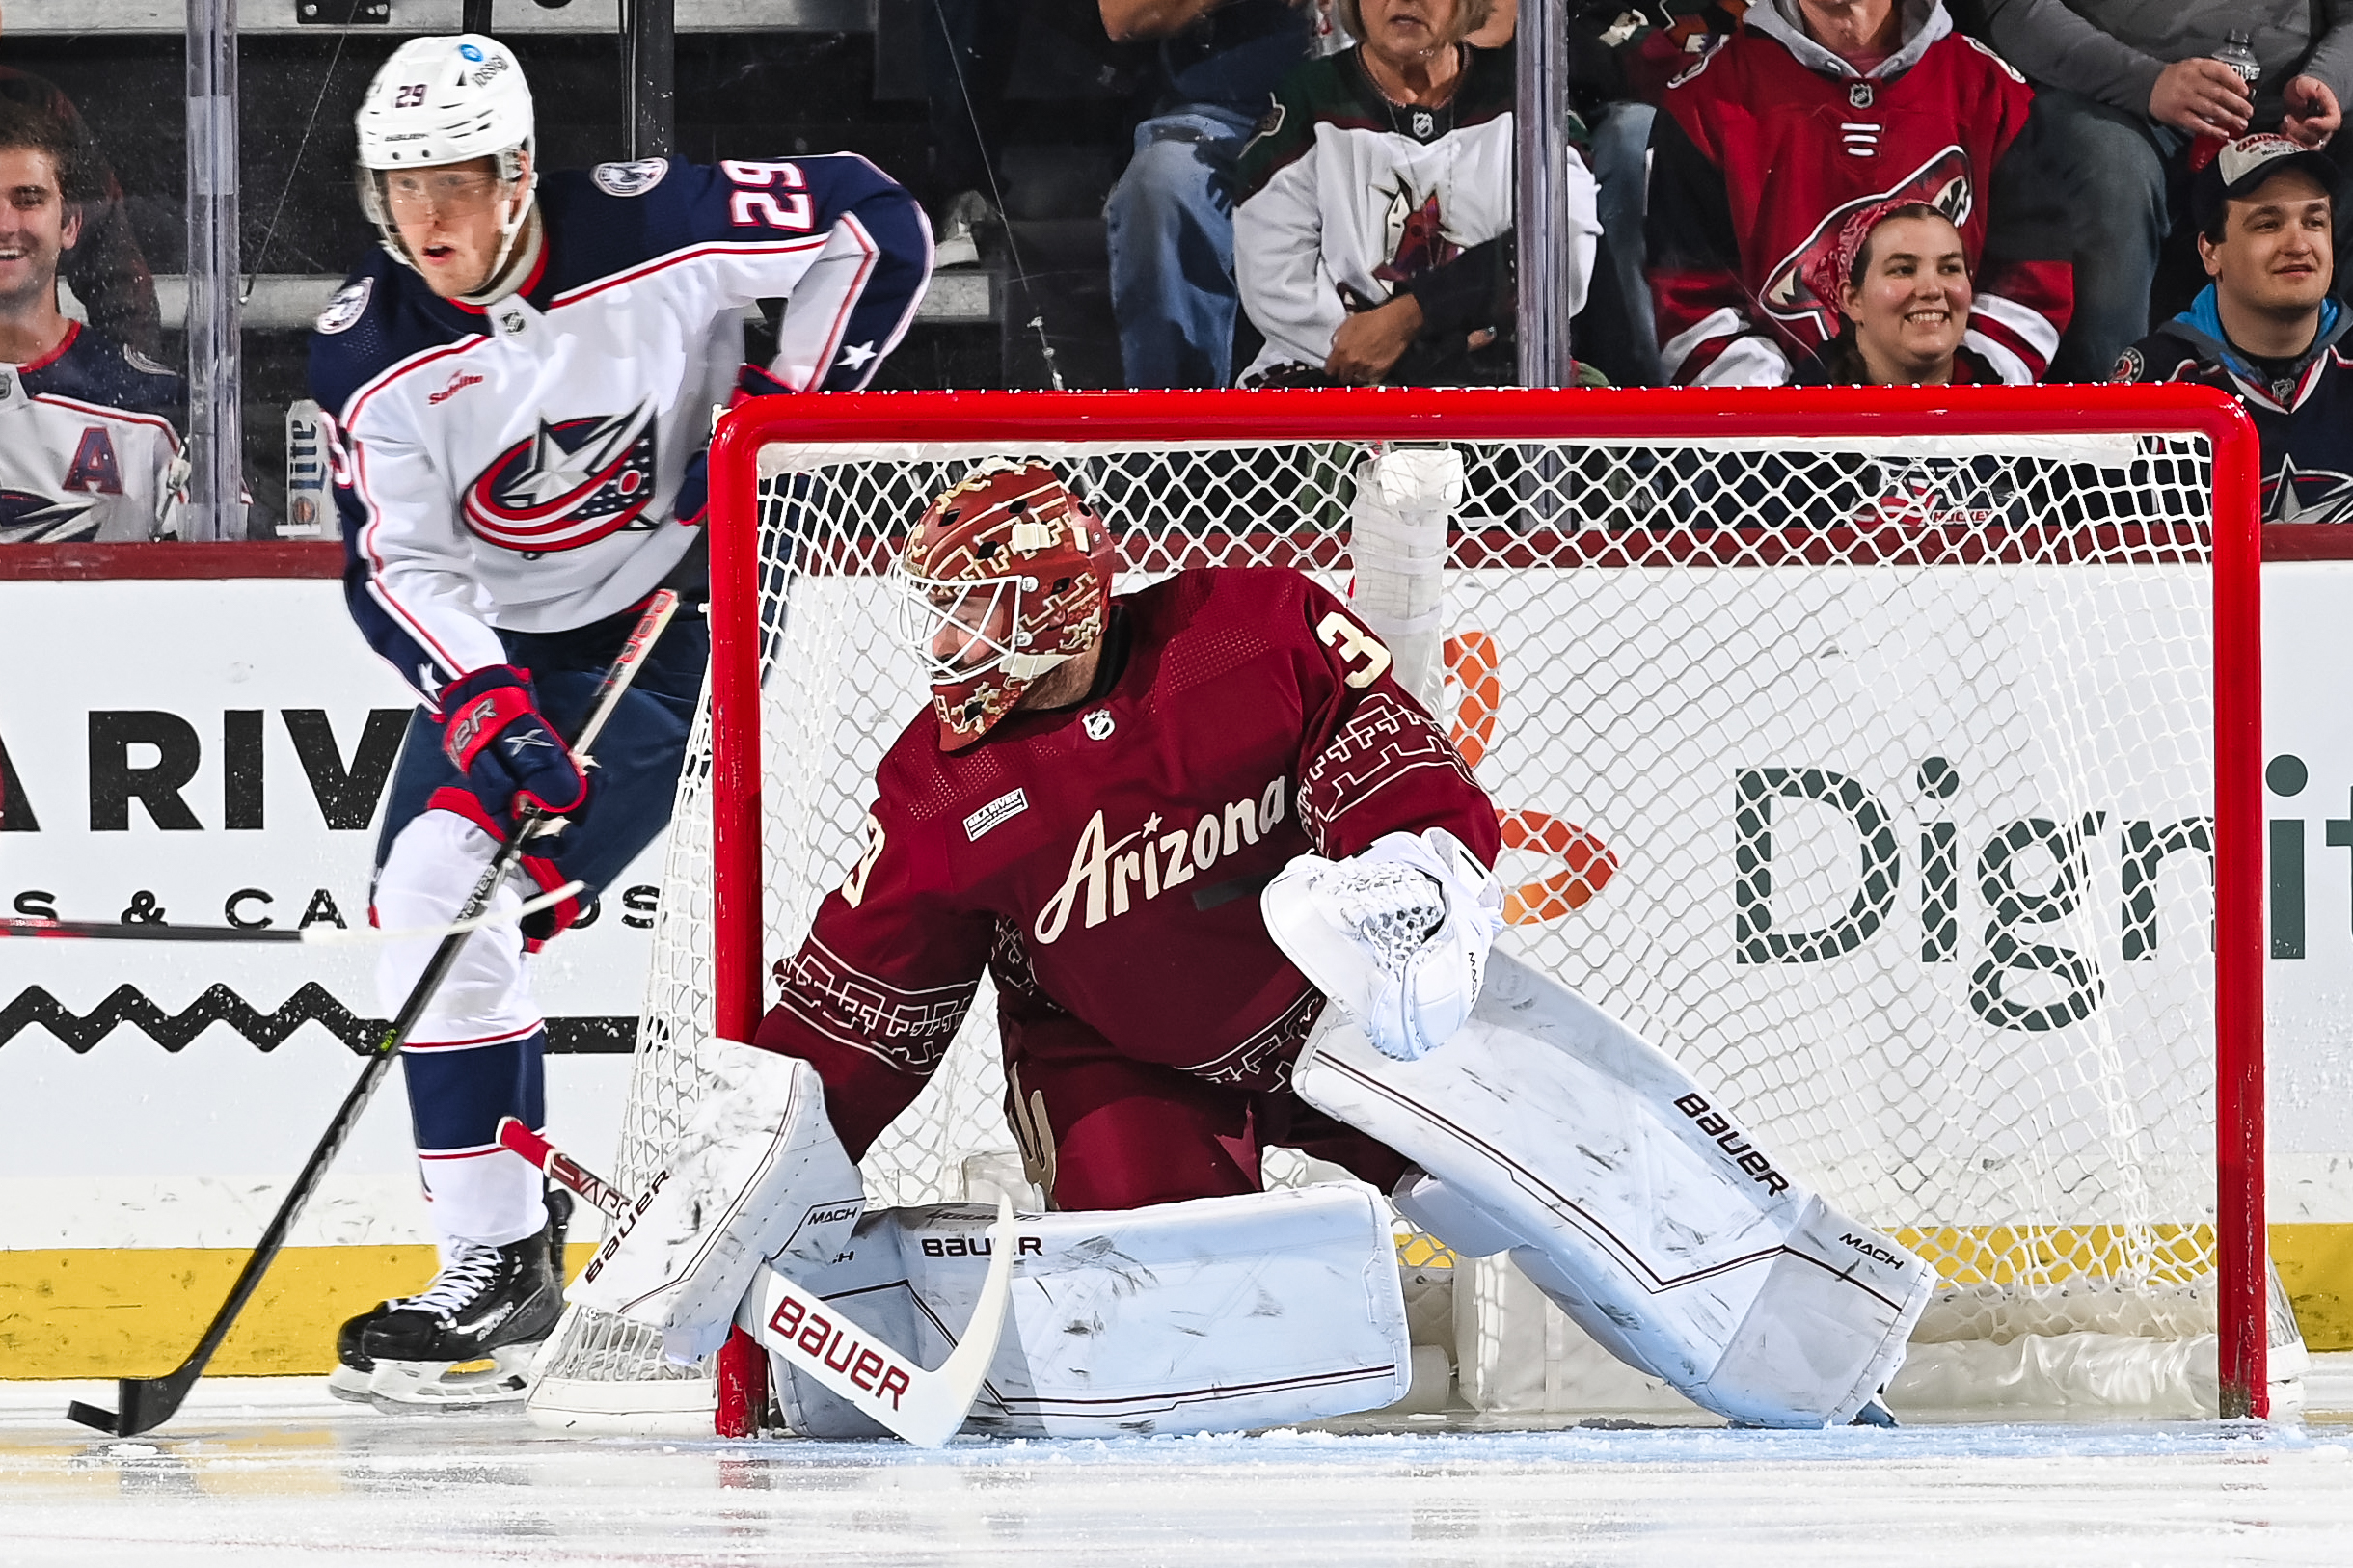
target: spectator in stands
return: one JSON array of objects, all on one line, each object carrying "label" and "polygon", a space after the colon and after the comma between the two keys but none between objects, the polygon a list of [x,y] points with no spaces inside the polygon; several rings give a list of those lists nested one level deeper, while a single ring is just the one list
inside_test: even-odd
[{"label": "spectator in stands", "polygon": [[1232,247],[1232,179],[1235,161],[1281,78],[1311,52],[1313,11],[1278,0],[1099,0],[1103,23],[1113,41],[1158,40],[1164,83],[1154,113],[1134,131],[1134,155],[1105,203],[1112,301],[1119,327],[1124,378],[1129,387],[1226,386],[1231,377],[1236,305]]},{"label": "spectator in stands", "polygon": [[[1464,41],[1489,19],[1490,0],[1339,0],[1340,19],[1358,46],[1295,67],[1241,159],[1233,244],[1241,301],[1265,342],[1243,384],[1507,384],[1514,380],[1514,69],[1510,50],[1477,49]],[[1598,233],[1591,176],[1573,152],[1570,202],[1575,305],[1582,301]]]},{"label": "spectator in stands", "polygon": [[1644,225],[1649,180],[1649,144],[1656,114],[1668,82],[1709,45],[1712,36],[1735,31],[1747,0],[1576,0],[1570,14],[1571,93],[1590,132],[1583,151],[1597,186],[1597,213],[1602,230],[1591,291],[1574,331],[1578,359],[1594,363],[1617,386],[1657,385],[1665,380],[1645,268]]},{"label": "spectator in stands", "polygon": [[77,187],[74,134],[54,116],[0,99],[0,544],[145,539],[175,531],[185,465],[167,411],[181,401],[178,379],[141,354],[66,317],[59,307],[57,282],[61,259],[78,237],[82,217],[66,193]]},{"label": "spectator in stands", "polygon": [[1799,372],[1802,381],[1868,385],[1942,385],[1998,382],[1986,361],[1963,344],[1974,297],[1961,233],[1942,211],[1922,202],[1880,203],[1852,214],[1808,264],[1804,283],[1815,298],[1835,300],[1845,324]]},{"label": "spectator in stands", "polygon": [[[2353,87],[2353,5],[2337,0],[1985,0],[1988,34],[2003,55],[2039,86],[2039,115],[2047,122],[2050,168],[2068,203],[2078,282],[2076,315],[2052,367],[2055,380],[2101,379],[2121,350],[2147,331],[2162,243],[2178,214],[2189,151],[2198,137],[2234,137],[2253,129],[2275,130],[2306,149],[2323,149],[2339,126],[2340,106]],[[2227,64],[2206,57],[2236,29],[2249,30],[2261,73],[2253,95]]]},{"label": "spectator in stands", "polygon": [[161,324],[153,279],[133,236],[122,193],[112,169],[72,103],[56,86],[41,76],[0,65],[0,102],[13,102],[52,116],[64,125],[73,146],[73,165],[85,188],[67,193],[80,212],[79,238],[64,259],[63,278],[92,323],[107,336],[152,358],[161,356]]},{"label": "spectator in stands", "polygon": [[1966,340],[2007,383],[2032,382],[2042,375],[2069,319],[2071,296],[2065,220],[2038,174],[2031,92],[2018,75],[1976,42],[1955,34],[1939,0],[1757,0],[1737,33],[1712,44],[1667,90],[1652,134],[1653,170],[1646,227],[1648,266],[1665,370],[1678,383],[1775,385],[1793,380],[1795,364],[1839,331],[1836,303],[1816,298],[1801,276],[1816,248],[1855,211],[1888,202],[1925,202],[1947,213],[1962,236],[1977,287]]},{"label": "spectator in stands", "polygon": [[2186,311],[2123,352],[2112,378],[2118,381],[2196,381],[2234,393],[2250,416],[2260,439],[2265,522],[2353,522],[2353,357],[2341,344],[2353,318],[2332,292],[2335,220],[2344,188],[2339,170],[2326,155],[2275,133],[2232,140],[2191,181],[2190,203],[2199,254],[2212,282]]}]

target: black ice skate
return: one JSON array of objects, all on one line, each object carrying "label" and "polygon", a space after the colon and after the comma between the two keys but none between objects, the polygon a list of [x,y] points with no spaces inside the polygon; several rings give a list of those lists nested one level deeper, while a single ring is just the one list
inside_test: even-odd
[{"label": "black ice skate", "polygon": [[333,1393],[391,1409],[457,1409],[516,1402],[527,1395],[529,1364],[561,1312],[563,1239],[572,1204],[568,1193],[549,1193],[550,1223],[533,1236],[499,1248],[456,1242],[443,1268],[423,1293],[385,1303],[345,1322],[338,1336],[338,1365],[327,1380]]}]

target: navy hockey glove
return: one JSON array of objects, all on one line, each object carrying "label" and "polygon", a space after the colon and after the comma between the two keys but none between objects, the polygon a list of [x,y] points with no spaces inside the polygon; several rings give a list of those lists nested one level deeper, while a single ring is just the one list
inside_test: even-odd
[{"label": "navy hockey glove", "polygon": [[502,835],[513,834],[516,815],[530,805],[552,815],[577,814],[587,802],[588,785],[581,766],[537,709],[529,673],[503,663],[476,669],[445,688],[440,696],[443,747],[450,762],[466,776],[467,785]]}]

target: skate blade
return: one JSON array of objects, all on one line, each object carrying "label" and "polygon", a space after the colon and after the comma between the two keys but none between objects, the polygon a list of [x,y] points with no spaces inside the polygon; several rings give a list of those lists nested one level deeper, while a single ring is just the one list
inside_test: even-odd
[{"label": "skate blade", "polygon": [[530,1368],[540,1347],[537,1341],[500,1347],[484,1357],[461,1363],[390,1361],[378,1358],[365,1396],[368,1403],[387,1413],[460,1412],[506,1407],[520,1408],[530,1391]]},{"label": "skate blade", "polygon": [[338,1398],[359,1403],[369,1403],[372,1373],[339,1364],[327,1375],[326,1382],[329,1392]]}]

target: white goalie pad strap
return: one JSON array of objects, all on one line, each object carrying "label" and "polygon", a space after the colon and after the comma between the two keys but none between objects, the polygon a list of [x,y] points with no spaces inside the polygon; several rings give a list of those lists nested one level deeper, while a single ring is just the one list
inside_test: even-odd
[{"label": "white goalie pad strap", "polygon": [[685,1364],[716,1351],[727,1337],[738,1305],[761,1262],[779,1256],[829,1259],[850,1233],[864,1205],[862,1180],[829,1125],[818,1074],[810,1063],[745,1044],[721,1041],[705,1054],[717,1077],[659,1173],[567,1291],[567,1299],[662,1332],[665,1356]]},{"label": "white goalie pad strap", "polygon": [[1356,471],[1351,507],[1351,607],[1393,655],[1393,679],[1435,714],[1445,682],[1440,651],[1448,525],[1461,505],[1466,487],[1462,454],[1451,448],[1400,447],[1370,455]]},{"label": "white goalie pad strap", "polygon": [[1611,1352],[1736,1422],[1812,1427],[1849,1420],[1893,1374],[1935,1280],[1928,1264],[1888,1236],[1840,1217],[1780,1168],[1667,1057],[1564,986],[1506,955],[1495,955],[1473,1017],[1439,1053],[1403,1063],[1378,1052],[1349,1018],[1329,1013],[1294,1068],[1293,1085],[1306,1102],[1393,1147],[1437,1179],[1400,1193],[1405,1211],[1451,1245],[1448,1217],[1475,1211],[1464,1248],[1478,1256],[1516,1236],[1513,1260],[1585,1331]]},{"label": "white goalie pad strap", "polygon": [[1429,828],[1420,835],[1387,834],[1360,854],[1339,863],[1311,854],[1295,856],[1261,894],[1262,918],[1273,940],[1312,983],[1357,1017],[1367,1039],[1383,1053],[1408,1061],[1425,1054],[1448,1038],[1473,1013],[1492,944],[1502,926],[1501,882],[1444,828]]},{"label": "white goalie pad strap", "polygon": [[[1388,1211],[1371,1187],[1352,1183],[1178,1203],[1135,1210],[1022,1214],[1011,1311],[967,1429],[1009,1435],[1080,1437],[1246,1430],[1381,1408],[1403,1398],[1412,1382],[1408,1328]],[[861,1335],[933,1367],[954,1348],[953,1334],[971,1317],[989,1259],[990,1209],[966,1203],[878,1210],[866,1216],[838,1258],[823,1267],[788,1266],[797,1282],[839,1311],[844,1350]],[[773,1354],[771,1371],[786,1424],[802,1437],[868,1438],[882,1435],[877,1423]]]}]

